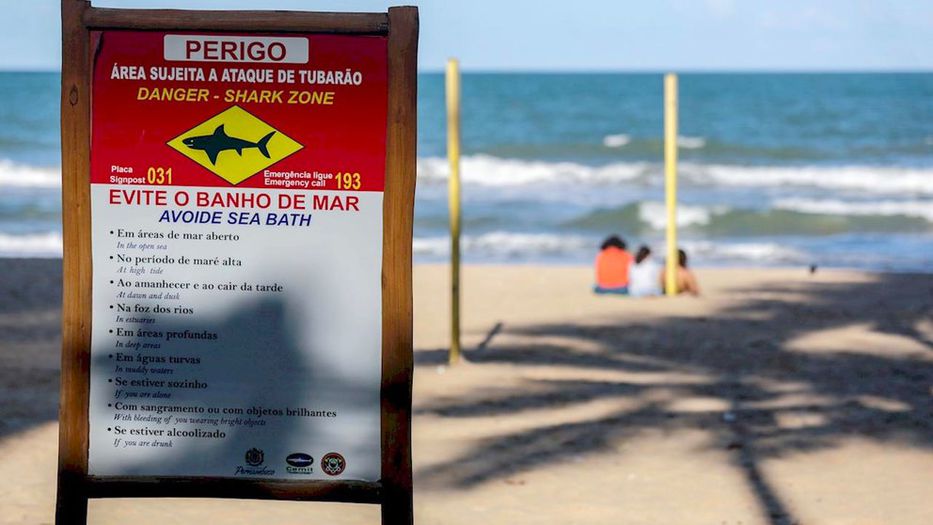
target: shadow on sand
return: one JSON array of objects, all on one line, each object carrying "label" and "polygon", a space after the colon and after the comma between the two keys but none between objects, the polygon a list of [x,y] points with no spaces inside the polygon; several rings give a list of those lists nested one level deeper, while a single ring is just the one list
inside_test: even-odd
[{"label": "shadow on sand", "polygon": [[[933,404],[929,395],[933,377],[933,347],[928,326],[933,318],[933,277],[881,274],[869,282],[792,284],[753,290],[755,297],[706,317],[670,317],[654,322],[619,319],[611,323],[513,326],[504,321],[490,330],[480,348],[465,353],[474,366],[505,364],[583,370],[602,370],[644,375],[639,381],[578,379],[540,380],[509,390],[481,391],[457,400],[417,400],[416,414],[429,414],[443,418],[501,417],[537,409],[571,408],[598,399],[635,399],[638,405],[599,418],[563,424],[545,424],[533,429],[486,439],[465,454],[416,472],[420,480],[467,487],[568,460],[568,448],[582,454],[615,451],[614,444],[648,430],[704,429],[716,438],[710,441],[728,451],[773,525],[785,525],[796,521],[761,468],[763,460],[838,446],[853,435],[881,443],[927,449],[933,447]],[[0,279],[0,337],[0,394],[3,400],[0,439],[57,419],[60,335],[60,261],[3,261],[7,274],[39,276],[34,280]],[[906,338],[915,351],[890,353],[873,342],[874,352],[850,351],[844,339],[828,351],[812,351],[800,340],[810,334],[852,326],[865,325],[877,334]],[[667,389],[675,398],[715,398],[725,407],[721,411],[683,412],[648,394],[655,389]],[[446,363],[446,349],[416,351],[419,367]],[[238,312],[225,322],[238,323],[255,315],[266,315],[282,305],[256,304],[257,311]],[[305,366],[288,344],[280,359],[262,366]],[[234,439],[209,454],[240,458],[243,446]],[[669,381],[662,378],[677,374],[699,376],[702,381]],[[303,399],[305,392],[283,389],[283,397]],[[818,401],[785,404],[788,395]],[[804,423],[787,425],[788,418]],[[254,337],[247,329],[241,336]]]},{"label": "shadow on sand", "polygon": [[0,439],[57,420],[60,371],[61,325],[61,259],[8,259],[0,261],[0,371]]},{"label": "shadow on sand", "polygon": [[[933,320],[933,280],[930,276],[878,275],[872,282],[791,284],[752,291],[755,299],[736,304],[709,317],[670,317],[654,322],[620,320],[601,324],[549,324],[499,327],[503,335],[484,342],[484,348],[466,352],[466,358],[475,366],[503,364],[570,369],[612,371],[641,375],[638,380],[533,380],[513,389],[479,391],[459,399],[422,403],[415,412],[449,418],[505,417],[530,410],[569,408],[599,399],[636,399],[638,404],[597,419],[549,425],[486,439],[463,455],[415,473],[425,482],[467,487],[568,460],[568,449],[580,454],[616,451],[615,444],[647,430],[703,429],[714,436],[713,445],[728,451],[772,525],[797,522],[761,469],[762,460],[836,446],[855,435],[882,443],[929,449],[933,446],[933,404],[929,393],[933,378],[933,343],[919,326]],[[887,352],[876,343],[874,352],[850,351],[844,339],[828,349],[808,349],[804,336],[852,325],[867,325],[875,334],[907,337],[911,352]],[[723,409],[691,412],[674,409],[670,400],[687,398],[715,399]],[[446,349],[416,352],[416,362],[423,367],[446,362]],[[661,389],[674,394],[662,400],[647,393]],[[673,376],[701,377],[699,381],[664,380]],[[892,291],[880,299],[878,289]],[[787,402],[796,397],[810,402]]]}]

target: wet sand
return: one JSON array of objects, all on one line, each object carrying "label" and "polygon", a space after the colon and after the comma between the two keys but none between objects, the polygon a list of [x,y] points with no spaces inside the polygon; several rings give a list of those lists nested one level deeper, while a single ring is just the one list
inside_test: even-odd
[{"label": "wet sand", "polygon": [[[589,268],[530,266],[470,266],[464,270],[464,363],[447,367],[447,268],[434,265],[415,267],[415,341],[416,351],[414,440],[416,522],[427,524],[761,524],[842,525],[933,524],[933,275],[901,275],[822,270],[812,276],[802,269],[711,269],[698,272],[705,293],[701,298],[643,299],[592,296]],[[57,437],[56,413],[60,335],[60,260],[0,260],[0,524],[52,523]],[[109,500],[91,502],[90,523],[139,525],[196,522],[209,518],[212,524],[378,523],[378,508],[360,505],[212,500]]]}]

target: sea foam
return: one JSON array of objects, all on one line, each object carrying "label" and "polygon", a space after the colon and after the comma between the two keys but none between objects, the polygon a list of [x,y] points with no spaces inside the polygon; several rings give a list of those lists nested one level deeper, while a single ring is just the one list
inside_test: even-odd
[{"label": "sea foam", "polygon": [[906,216],[919,217],[933,223],[933,200],[880,200],[864,202],[860,201],[847,201],[827,199],[787,198],[777,200],[772,204],[773,208],[790,210],[808,213],[813,213],[833,215],[888,216]]},{"label": "sea foam", "polygon": [[[933,168],[849,165],[835,166],[752,166],[688,163],[681,163],[679,167],[680,181],[685,185],[731,187],[794,187],[825,190],[838,190],[880,195],[933,195]],[[628,162],[594,166],[571,162],[556,162],[503,158],[481,154],[462,157],[461,176],[464,183],[485,186],[524,186],[538,184],[576,184],[599,186],[610,184],[634,183],[659,185],[663,183],[663,167],[662,163]],[[447,158],[427,157],[418,160],[418,175],[421,182],[429,184],[444,182],[450,176]]]},{"label": "sea foam", "polygon": [[54,258],[61,257],[62,253],[62,238],[60,233],[56,232],[46,232],[46,233],[26,235],[12,235],[0,233],[0,257],[31,257]]},{"label": "sea foam", "polygon": [[[582,236],[536,233],[519,233],[504,231],[495,231],[477,235],[466,235],[461,238],[461,248],[465,254],[478,257],[505,258],[517,258],[533,260],[535,256],[546,255],[552,256],[586,254],[592,251],[594,242]],[[450,238],[445,236],[417,237],[413,239],[413,255],[434,257],[447,256],[450,251]]]},{"label": "sea foam", "polygon": [[624,134],[611,134],[605,136],[602,141],[604,146],[608,148],[618,148],[626,145],[630,143],[631,139],[630,135]]},{"label": "sea foam", "polygon": [[[584,236],[572,234],[533,234],[497,231],[473,236],[464,236],[461,240],[461,248],[466,258],[479,260],[535,261],[544,258],[555,258],[578,262],[589,262],[598,250],[602,237]],[[706,264],[713,262],[725,262],[733,264],[764,264],[769,265],[806,263],[810,261],[810,256],[804,252],[775,243],[765,242],[730,242],[692,241],[686,240],[682,245],[695,262]],[[430,237],[416,237],[413,244],[415,257],[431,259],[449,256],[450,239],[444,236]],[[653,246],[655,253],[663,254],[663,244]]]},{"label": "sea foam", "polygon": [[[487,155],[472,155],[461,158],[461,178],[465,183],[489,186],[516,186],[555,182],[576,183],[599,185],[636,179],[643,175],[648,163],[620,163],[597,167],[588,166],[571,162],[551,162],[500,158]],[[418,176],[421,181],[430,183],[446,181],[449,176],[448,160],[444,158],[430,157],[418,159]]]},{"label": "sea foam", "polygon": [[58,188],[61,184],[61,172],[60,168],[51,168],[31,166],[19,164],[6,159],[0,159],[0,187],[37,188]]},{"label": "sea foam", "polygon": [[[698,226],[709,224],[711,215],[727,210],[723,207],[710,207],[683,205],[682,204],[677,206],[677,224],[679,227]],[[667,213],[666,206],[663,202],[655,201],[648,201],[639,203],[639,219],[646,224],[655,229],[660,230],[665,228],[667,224]]]},{"label": "sea foam", "polygon": [[856,191],[869,194],[918,194],[933,195],[933,170],[920,168],[861,166],[802,166],[798,167],[782,166],[742,166],[683,164],[683,173],[687,179],[694,183],[711,185],[758,187],[785,187],[789,186]]},{"label": "sea foam", "polygon": [[714,261],[731,264],[740,263],[775,265],[792,264],[810,263],[810,256],[802,251],[775,243],[763,242],[746,242],[734,243],[699,241],[686,241],[681,243],[688,256],[701,261]]},{"label": "sea foam", "polygon": [[706,140],[702,137],[678,136],[677,140],[677,144],[680,148],[689,149],[699,149],[703,148],[706,144]]}]

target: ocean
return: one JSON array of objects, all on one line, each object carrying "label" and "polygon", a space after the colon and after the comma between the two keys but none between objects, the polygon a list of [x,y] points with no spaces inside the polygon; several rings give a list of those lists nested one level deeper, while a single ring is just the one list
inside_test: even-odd
[{"label": "ocean", "polygon": [[[891,271],[933,272],[933,74],[761,74],[684,74],[680,76],[679,237],[693,264],[700,266],[826,266]],[[644,243],[662,252],[665,221],[662,152],[662,76],[657,74],[468,74],[462,77],[463,251],[466,262],[498,263],[590,264],[603,237],[619,233],[633,248]],[[58,112],[58,75],[53,73],[0,73],[0,256],[61,256]],[[443,74],[422,74],[419,78],[419,152],[414,249],[415,261],[445,261],[448,255],[446,131]]]}]

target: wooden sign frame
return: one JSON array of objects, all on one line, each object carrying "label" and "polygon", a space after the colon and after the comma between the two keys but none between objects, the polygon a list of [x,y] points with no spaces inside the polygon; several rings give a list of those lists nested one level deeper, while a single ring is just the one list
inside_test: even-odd
[{"label": "wooden sign frame", "polygon": [[[265,11],[196,11],[93,8],[87,0],[62,0],[62,97],[61,101],[63,230],[63,327],[58,480],[56,518],[57,525],[86,524],[88,498],[150,497],[248,498],[253,499],[326,501],[381,504],[383,524],[413,524],[411,450],[412,326],[412,285],[411,262],[413,211],[416,164],[416,111],[418,12],[416,7],[392,7],[385,13],[328,13]],[[92,274],[90,196],[90,176],[91,30],[122,30],[215,31],[376,35],[388,37],[388,96],[386,162],[383,219],[381,427],[381,480],[374,482],[352,481],[273,481],[217,478],[92,476],[88,474]]]}]

